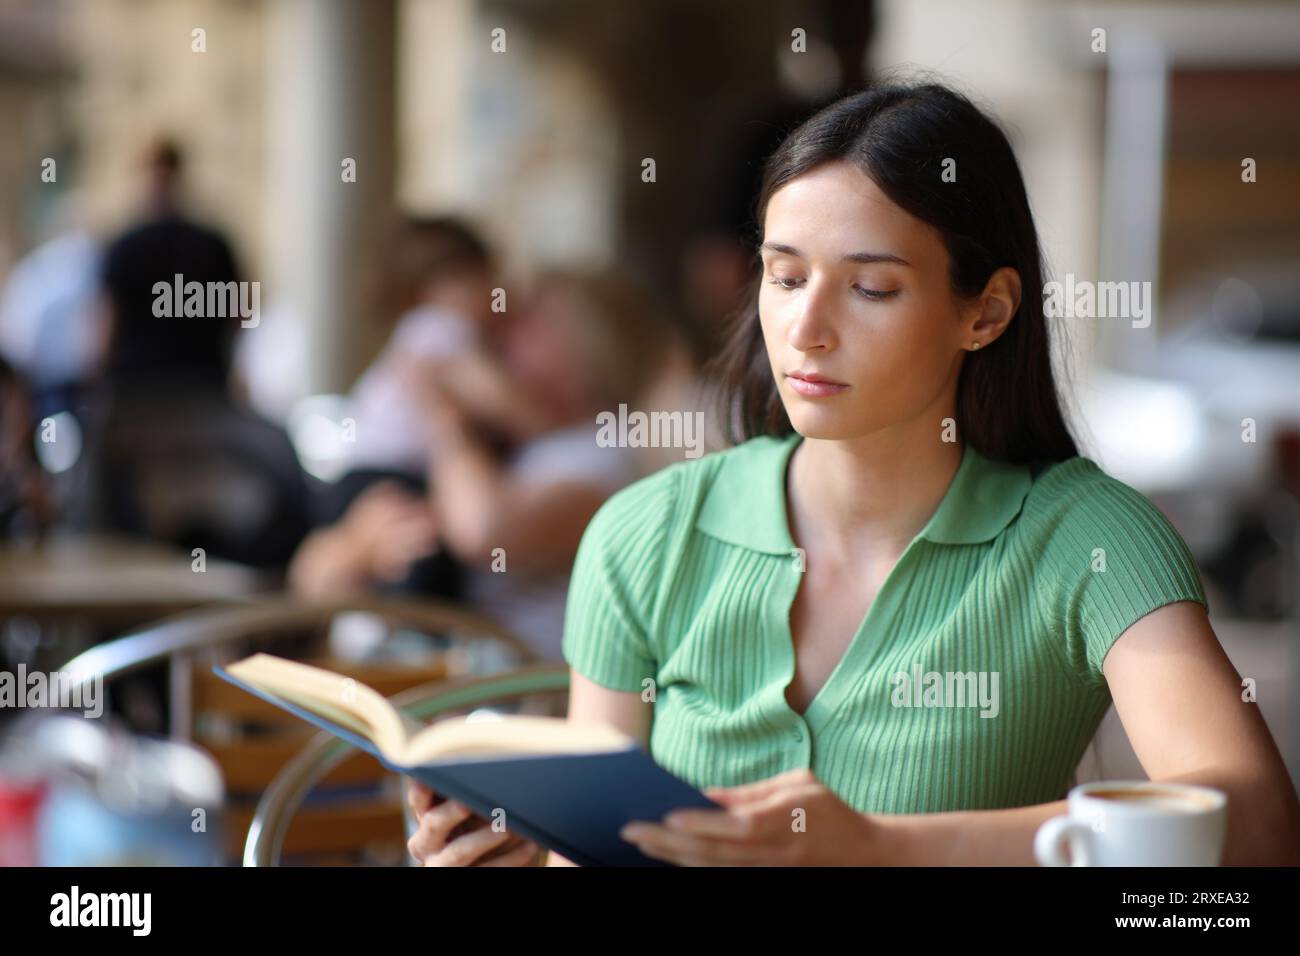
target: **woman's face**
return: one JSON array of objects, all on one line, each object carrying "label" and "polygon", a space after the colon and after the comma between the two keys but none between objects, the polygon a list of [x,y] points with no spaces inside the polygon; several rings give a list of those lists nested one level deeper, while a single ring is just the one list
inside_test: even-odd
[{"label": "woman's face", "polygon": [[785,409],[795,429],[809,438],[852,439],[935,413],[932,427],[939,432],[942,415],[950,414],[963,349],[972,338],[960,304],[950,288],[949,256],[937,230],[896,206],[865,174],[844,161],[817,167],[784,185],[770,198],[764,222],[763,269],[759,313],[769,359]]}]

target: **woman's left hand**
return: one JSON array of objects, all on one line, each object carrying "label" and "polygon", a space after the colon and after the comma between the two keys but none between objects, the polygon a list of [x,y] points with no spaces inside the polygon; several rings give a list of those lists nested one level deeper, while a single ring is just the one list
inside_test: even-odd
[{"label": "woman's left hand", "polygon": [[802,866],[881,865],[895,862],[889,828],[845,804],[807,769],[797,769],[756,783],[730,788],[709,788],[702,792],[725,809],[684,809],[668,814],[662,824],[638,821],[625,826],[619,834],[635,843],[646,855],[684,866]]}]

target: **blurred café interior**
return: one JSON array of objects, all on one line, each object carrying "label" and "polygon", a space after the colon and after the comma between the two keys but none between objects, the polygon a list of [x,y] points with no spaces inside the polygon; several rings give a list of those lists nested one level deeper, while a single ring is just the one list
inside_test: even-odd
[{"label": "blurred caf\u00e9 interior", "polygon": [[[1087,455],[1155,501],[1187,540],[1203,572],[1215,629],[1258,701],[1296,782],[1300,772],[1300,6],[1283,2],[835,0],[0,0],[0,291],[0,671],[71,675],[86,697],[66,714],[0,707],[0,864],[404,865],[408,820],[397,779],[370,760],[214,678],[210,666],[260,649],[333,667],[397,698],[425,721],[485,711],[563,715],[568,676],[558,650],[568,572],[586,520],[617,488],[683,457],[683,448],[599,448],[592,425],[599,411],[626,407],[706,414],[702,451],[726,447],[706,366],[753,272],[751,207],[763,158],[804,114],[884,74],[926,72],[979,95],[1012,133],[1052,274],[1153,283],[1151,322],[1055,319],[1062,387]],[[1081,780],[1143,776],[1112,709],[1076,775]],[[161,316],[153,284],[180,275],[231,293],[226,318],[185,319],[189,292],[179,284]],[[1106,56],[1090,46],[1098,26],[1110,40]]]}]

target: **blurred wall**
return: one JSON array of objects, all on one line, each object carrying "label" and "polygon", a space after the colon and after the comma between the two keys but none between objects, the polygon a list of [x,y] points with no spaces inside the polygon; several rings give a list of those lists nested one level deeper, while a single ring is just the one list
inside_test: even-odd
[{"label": "blurred wall", "polygon": [[[74,81],[74,58],[62,35],[61,3],[33,0],[9,0],[0,6],[0,130],[0,181],[8,185],[0,193],[0,280],[25,249],[62,213],[56,207],[69,194],[74,163],[75,131],[63,108]],[[42,182],[42,160],[55,159],[55,183]]]},{"label": "blurred wall", "polygon": [[[547,265],[609,266],[617,255],[617,204],[621,153],[615,107],[600,76],[581,61],[547,46],[507,4],[490,7],[475,0],[406,0],[401,6],[399,89],[400,140],[399,193],[404,208],[426,211],[453,209],[480,219],[498,243],[510,270]],[[492,51],[494,30],[503,30],[503,52]]]}]

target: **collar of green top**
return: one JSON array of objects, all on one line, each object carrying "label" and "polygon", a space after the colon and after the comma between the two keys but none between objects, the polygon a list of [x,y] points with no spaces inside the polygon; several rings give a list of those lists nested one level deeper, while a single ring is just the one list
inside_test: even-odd
[{"label": "collar of green top", "polygon": [[[697,517],[696,528],[713,537],[760,552],[788,555],[795,550],[787,519],[785,484],[788,459],[803,437],[796,432],[784,437],[758,437],[726,452]],[[1026,466],[990,460],[965,442],[962,460],[939,506],[918,536],[940,544],[971,544],[989,541],[1001,533],[1019,512],[1034,479]]]}]

